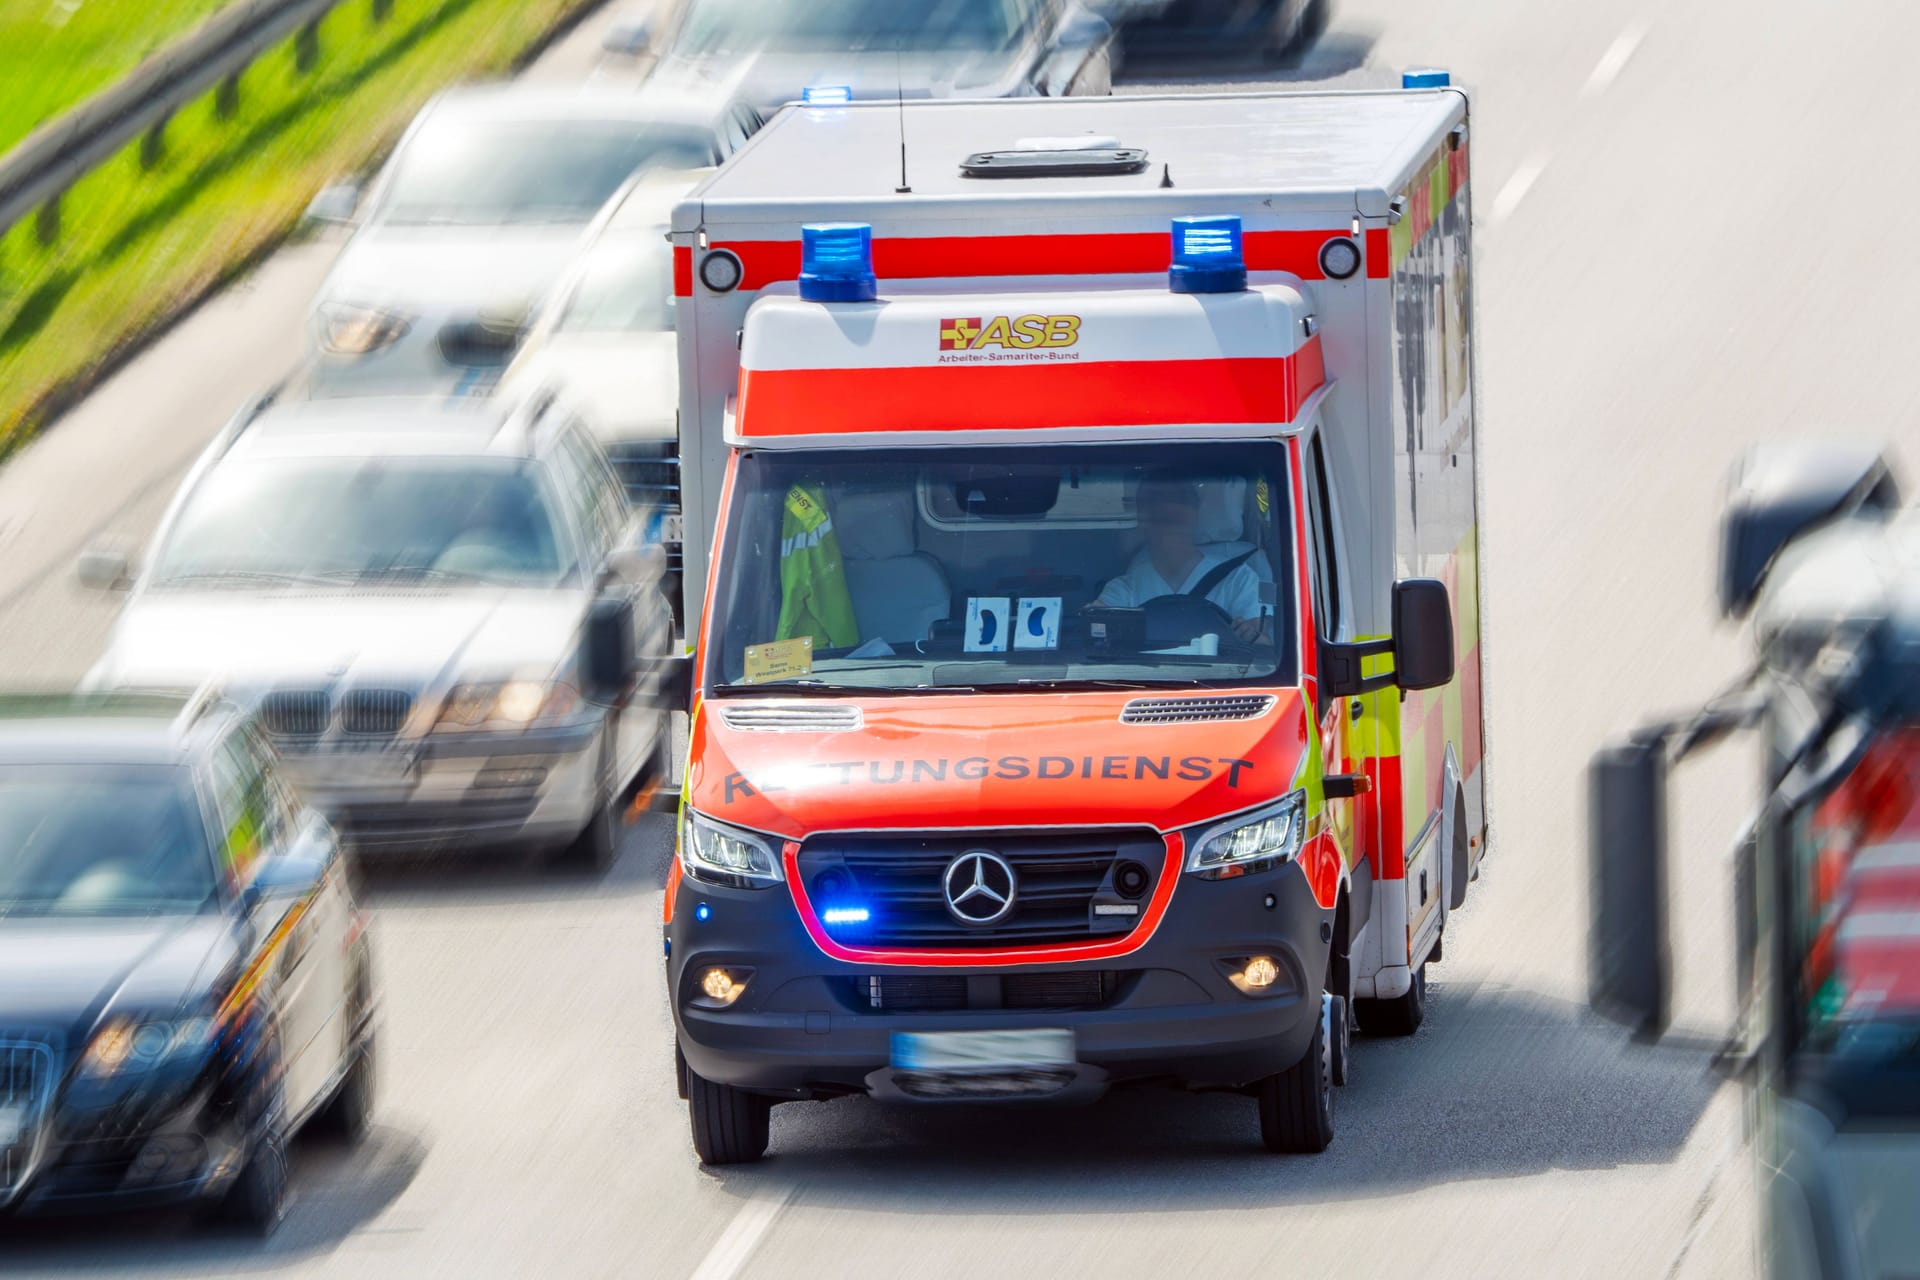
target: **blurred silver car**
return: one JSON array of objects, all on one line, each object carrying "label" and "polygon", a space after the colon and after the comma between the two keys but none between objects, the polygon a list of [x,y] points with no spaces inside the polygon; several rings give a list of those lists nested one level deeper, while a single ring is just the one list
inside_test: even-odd
[{"label": "blurred silver car", "polygon": [[642,541],[663,546],[668,560],[667,597],[677,601],[681,540],[677,423],[679,400],[672,252],[666,237],[674,207],[702,174],[650,170],[632,179],[598,216],[577,261],[539,310],[538,318],[500,385],[509,394],[557,389],[606,451],[642,523]]},{"label": "blurred silver car", "polygon": [[1058,96],[1111,93],[1113,30],[1108,21],[1078,0],[809,0],[805,3],[772,3],[767,0],[669,0],[664,16],[615,28],[606,41],[609,50],[655,58],[654,80],[677,84],[725,84],[729,94],[769,110],[813,93],[856,98]]},{"label": "blurred silver car", "polygon": [[365,197],[353,186],[327,188],[308,209],[315,222],[358,222],[310,310],[313,357],[305,375],[310,394],[483,390],[507,364],[535,303],[560,278],[594,216],[630,175],[645,168],[688,170],[717,164],[760,126],[758,113],[717,96],[644,89],[577,91],[498,85],[456,89],[440,95],[421,111]]},{"label": "blurred silver car", "polygon": [[661,556],[638,549],[632,512],[601,451],[570,412],[544,397],[516,408],[498,400],[327,400],[258,406],[229,425],[193,469],[163,520],[150,563],[136,575],[123,556],[99,551],[82,558],[82,581],[131,589],[131,597],[87,683],[92,689],[189,687],[214,679],[229,697],[255,707],[290,776],[331,815],[357,850],[548,846],[589,867],[611,860],[624,796],[660,774],[669,742],[658,686],[672,629],[660,588]]}]

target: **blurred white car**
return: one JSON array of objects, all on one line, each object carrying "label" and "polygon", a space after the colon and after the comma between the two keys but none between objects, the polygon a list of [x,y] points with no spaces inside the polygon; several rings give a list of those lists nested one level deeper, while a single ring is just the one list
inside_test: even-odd
[{"label": "blurred white car", "polygon": [[643,540],[663,545],[668,556],[668,597],[677,601],[681,537],[678,474],[678,364],[671,246],[666,238],[674,206],[703,174],[651,171],[631,179],[598,216],[573,267],[538,309],[538,318],[500,384],[509,395],[554,389],[577,412],[608,455],[642,521]]},{"label": "blurred white car", "polygon": [[85,682],[92,690],[192,688],[211,680],[240,705],[255,706],[286,770],[363,852],[511,845],[557,849],[584,866],[604,867],[614,855],[624,794],[660,774],[670,744],[662,691],[672,620],[659,590],[660,554],[639,547],[631,511],[601,453],[571,414],[546,396],[517,407],[500,398],[370,398],[268,403],[239,416],[204,453],[164,517],[147,567],[135,572],[124,555],[100,550],[82,558],[82,581],[131,592],[107,648]]},{"label": "blurred white car", "polygon": [[654,80],[682,84],[725,84],[733,95],[770,111],[813,90],[857,98],[1059,96],[1110,93],[1114,36],[1110,22],[1077,0],[731,0],[668,0],[664,16],[617,26],[605,41],[609,51],[654,58]]},{"label": "blurred white car", "polygon": [[534,307],[565,271],[595,214],[632,174],[643,169],[691,170],[717,164],[761,125],[759,113],[718,96],[630,89],[583,92],[498,85],[455,89],[439,96],[420,113],[363,199],[353,186],[328,188],[309,207],[314,220],[359,223],[321,288],[310,313],[313,356],[304,374],[310,395],[476,390],[495,379],[509,361]]}]

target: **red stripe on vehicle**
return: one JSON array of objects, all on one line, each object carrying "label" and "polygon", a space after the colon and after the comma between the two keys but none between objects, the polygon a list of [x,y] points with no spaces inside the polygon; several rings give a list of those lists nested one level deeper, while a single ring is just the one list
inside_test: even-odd
[{"label": "red stripe on vehicle", "polygon": [[802,922],[815,944],[826,954],[838,960],[861,963],[934,967],[993,967],[1027,964],[1101,960],[1127,955],[1145,945],[1162,920],[1182,871],[1185,855],[1184,840],[1178,832],[1165,835],[1166,854],[1154,893],[1136,927],[1124,936],[1082,943],[999,948],[968,948],[955,950],[860,947],[837,942],[827,933],[811,903],[798,866],[799,842],[788,841],[783,844],[783,862],[787,881]]},{"label": "red stripe on vehicle", "polygon": [[[918,279],[1163,273],[1171,266],[1171,236],[1166,231],[1062,235],[891,237],[873,241],[875,273],[881,279]],[[1318,262],[1319,247],[1329,238],[1346,234],[1341,228],[1249,231],[1242,237],[1247,266],[1254,271],[1283,271],[1307,280],[1324,278]],[[717,241],[714,247],[732,251],[743,263],[741,289],[750,291],[799,277],[802,250],[797,240]],[[676,266],[675,292],[688,297],[692,288],[690,253],[684,289]]]},{"label": "red stripe on vehicle", "polygon": [[826,434],[920,431],[964,431],[1176,424],[1245,424],[1290,422],[1324,376],[1316,336],[1292,357],[1164,361],[1108,361],[1068,364],[914,366],[855,369],[742,370],[740,380],[739,430],[743,436],[760,438]]}]

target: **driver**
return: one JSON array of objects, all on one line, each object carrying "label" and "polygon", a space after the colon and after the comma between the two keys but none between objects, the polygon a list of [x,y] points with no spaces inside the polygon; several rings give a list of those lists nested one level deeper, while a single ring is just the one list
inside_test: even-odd
[{"label": "driver", "polygon": [[1149,480],[1141,482],[1137,496],[1138,521],[1146,535],[1146,543],[1136,554],[1126,572],[1107,582],[1094,602],[1096,607],[1136,608],[1155,598],[1192,594],[1211,575],[1215,579],[1202,595],[1225,612],[1238,639],[1249,643],[1259,638],[1263,628],[1258,575],[1244,561],[1221,575],[1211,571],[1234,557],[1224,553],[1203,548],[1198,539],[1200,493],[1195,483],[1178,480]]}]

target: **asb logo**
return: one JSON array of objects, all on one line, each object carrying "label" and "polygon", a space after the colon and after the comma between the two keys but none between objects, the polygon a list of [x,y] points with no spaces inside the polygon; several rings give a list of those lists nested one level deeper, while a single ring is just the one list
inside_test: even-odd
[{"label": "asb logo", "polygon": [[1031,314],[1015,317],[1003,316],[941,319],[938,349],[945,351],[980,350],[989,348],[1020,349],[1068,347],[1077,343],[1081,317],[1074,315],[1046,315]]}]

